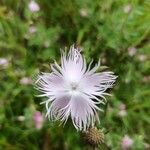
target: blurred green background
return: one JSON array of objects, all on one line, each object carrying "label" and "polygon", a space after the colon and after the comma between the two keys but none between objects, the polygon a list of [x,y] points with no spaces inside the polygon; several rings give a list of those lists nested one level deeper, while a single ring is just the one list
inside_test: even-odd
[{"label": "blurred green background", "polygon": [[150,149],[150,56],[150,1],[148,0],[53,0],[39,0],[35,1],[23,0],[0,0],[0,150],[77,150],[86,149],[82,141],[83,137],[80,133],[76,131],[71,122],[68,122],[64,127],[59,125],[59,123],[53,123],[49,121],[44,117],[45,111],[45,106],[39,104],[42,99],[35,96],[37,93],[33,87],[32,82],[33,78],[41,71],[50,72],[49,63],[56,59],[59,63],[60,57],[60,48],[64,49],[65,47],[69,48],[72,44],[76,43],[83,48],[83,55],[86,57],[88,64],[93,58],[96,63],[100,57],[102,65],[107,66],[118,76],[114,89],[110,91],[113,97],[107,97],[109,103],[105,106],[106,112],[101,115],[101,123],[99,127],[104,129],[107,133],[105,136],[106,143],[110,149],[117,150],[123,149],[125,137],[128,137],[130,150],[139,150]]}]

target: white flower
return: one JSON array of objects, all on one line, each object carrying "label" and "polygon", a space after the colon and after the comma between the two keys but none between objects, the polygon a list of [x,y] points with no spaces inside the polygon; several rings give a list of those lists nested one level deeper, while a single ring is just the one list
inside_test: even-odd
[{"label": "white flower", "polygon": [[79,49],[72,46],[68,54],[62,50],[61,57],[61,67],[57,63],[51,64],[51,68],[52,72],[50,73],[43,73],[38,76],[36,83],[36,88],[43,93],[39,96],[45,96],[49,99],[41,103],[45,103],[47,111],[46,115],[52,120],[59,120],[65,123],[69,117],[71,117],[73,124],[77,130],[82,130],[86,131],[90,127],[94,126],[95,121],[98,120],[97,110],[102,111],[98,106],[98,104],[105,104],[105,95],[110,95],[105,92],[108,88],[112,88],[114,81],[115,83],[116,76],[113,75],[113,72],[107,72],[95,73],[100,66],[100,62],[91,69],[92,61],[87,68],[85,57],[81,55]]},{"label": "white flower", "polygon": [[28,6],[31,12],[36,12],[40,10],[40,8],[38,4],[34,1],[30,1],[29,5]]}]

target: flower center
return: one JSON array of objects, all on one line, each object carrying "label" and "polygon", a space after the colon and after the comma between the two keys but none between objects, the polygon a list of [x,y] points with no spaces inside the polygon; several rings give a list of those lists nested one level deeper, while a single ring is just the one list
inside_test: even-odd
[{"label": "flower center", "polygon": [[76,84],[78,83],[72,82],[71,85],[71,90],[73,91],[77,90],[78,85]]}]

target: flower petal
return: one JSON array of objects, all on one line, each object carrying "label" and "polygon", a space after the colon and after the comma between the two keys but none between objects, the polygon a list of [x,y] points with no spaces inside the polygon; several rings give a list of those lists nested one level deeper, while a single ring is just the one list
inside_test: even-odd
[{"label": "flower petal", "polygon": [[95,121],[96,110],[97,106],[93,103],[94,102],[86,97],[87,96],[81,95],[76,95],[72,96],[70,103],[70,111],[72,120],[74,125],[77,130],[84,130],[84,131],[91,126],[93,126],[93,125]]},{"label": "flower petal", "polygon": [[92,95],[99,96],[103,95],[103,94],[107,89],[112,87],[113,83],[115,82],[116,76],[115,76],[110,72],[104,72],[100,73],[95,73],[91,75],[84,75],[84,76],[81,81],[80,83],[80,87],[84,93],[89,94],[87,95]]},{"label": "flower petal", "polygon": [[86,61],[80,53],[79,49],[74,48],[74,45],[70,50],[69,54],[68,55],[64,52],[62,52],[61,61],[62,68],[64,72],[63,71],[63,76],[70,82],[79,82],[79,81],[84,73],[85,73],[86,69]]},{"label": "flower petal", "polygon": [[57,96],[61,93],[65,92],[64,89],[65,89],[64,86],[65,88],[65,83],[62,77],[60,76],[58,76],[53,73],[49,74],[48,73],[40,75],[39,76],[39,77],[36,83],[37,86],[35,87],[44,94],[42,95],[45,96],[49,97],[57,95]]},{"label": "flower petal", "polygon": [[66,95],[63,95],[57,98],[52,102],[47,110],[47,115],[49,118],[50,119],[54,120],[58,120],[62,119],[63,121],[68,119],[68,116],[70,115],[66,115],[65,111],[66,112],[67,110],[67,106],[70,100],[70,96]]}]

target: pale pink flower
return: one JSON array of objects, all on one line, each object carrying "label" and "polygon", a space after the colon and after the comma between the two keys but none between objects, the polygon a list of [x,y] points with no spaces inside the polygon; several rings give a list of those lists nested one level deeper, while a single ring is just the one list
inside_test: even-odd
[{"label": "pale pink flower", "polygon": [[149,83],[150,81],[150,75],[146,76],[144,76],[142,80],[142,82],[147,83]]},{"label": "pale pink flower", "polygon": [[35,111],[37,112],[34,112],[33,116],[33,120],[36,128],[39,129],[41,129],[43,125],[43,117],[40,111]]},{"label": "pale pink flower", "polygon": [[9,64],[9,61],[5,58],[0,58],[0,68],[7,68]]},{"label": "pale pink flower", "polygon": [[87,9],[83,8],[80,10],[80,15],[83,17],[87,17],[88,15]]},{"label": "pale pink flower", "polygon": [[119,106],[120,111],[121,110],[125,110],[126,109],[126,105],[123,103],[122,102]]},{"label": "pale pink flower", "polygon": [[30,26],[29,29],[29,33],[33,34],[33,33],[37,32],[37,28],[34,26]]},{"label": "pale pink flower", "polygon": [[21,122],[25,121],[25,116],[20,115],[20,116],[17,117],[17,120]]},{"label": "pale pink flower", "polygon": [[129,47],[128,50],[129,57],[130,55],[131,57],[135,55],[137,51],[138,50],[134,47]]},{"label": "pale pink flower", "polygon": [[30,2],[28,6],[28,8],[29,8],[31,12],[36,12],[40,10],[40,8],[38,4],[34,1],[33,0],[31,1]]},{"label": "pale pink flower", "polygon": [[131,11],[132,7],[129,3],[128,5],[126,5],[123,9],[124,13],[129,13]]},{"label": "pale pink flower", "polygon": [[105,104],[105,95],[110,95],[106,91],[107,89],[112,87],[117,77],[113,75],[113,72],[103,72],[95,73],[100,66],[100,62],[91,69],[92,61],[87,68],[86,59],[81,55],[81,54],[79,49],[72,46],[68,54],[62,50],[61,57],[61,67],[55,61],[54,64],[51,64],[51,68],[52,72],[50,73],[43,73],[38,76],[36,83],[36,88],[43,93],[39,96],[46,96],[48,99],[42,103],[46,104],[46,108],[47,112],[46,115],[52,120],[59,120],[65,123],[69,117],[71,117],[73,124],[77,130],[88,130],[86,129],[94,125],[95,121],[98,120],[97,110],[102,111],[102,109],[98,107],[98,104]]},{"label": "pale pink flower", "polygon": [[144,146],[146,150],[149,150],[150,148],[150,144],[148,143],[144,143]]},{"label": "pale pink flower", "polygon": [[33,83],[32,82],[31,78],[27,77],[24,77],[20,79],[20,84],[24,85],[28,85]]},{"label": "pale pink flower", "polygon": [[120,110],[118,113],[119,116],[121,117],[125,117],[127,115],[127,111],[125,110]]},{"label": "pale pink flower", "polygon": [[127,115],[126,106],[125,104],[121,103],[119,106],[119,110],[118,115],[121,117],[125,117]]},{"label": "pale pink flower", "polygon": [[122,140],[121,145],[123,150],[126,150],[132,147],[133,144],[133,140],[127,135],[125,135]]},{"label": "pale pink flower", "polygon": [[143,54],[142,54],[138,56],[139,61],[143,62],[147,60],[147,56]]},{"label": "pale pink flower", "polygon": [[49,41],[45,41],[44,43],[44,47],[47,48],[50,46],[50,42]]}]

